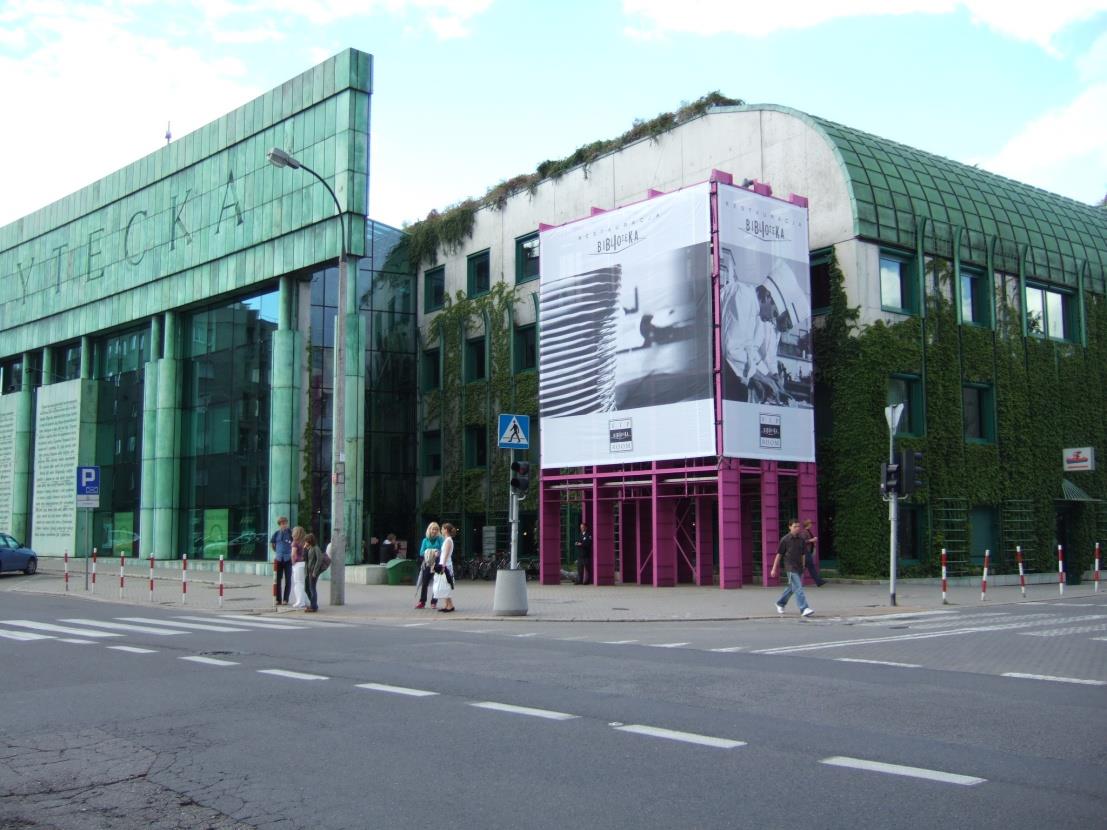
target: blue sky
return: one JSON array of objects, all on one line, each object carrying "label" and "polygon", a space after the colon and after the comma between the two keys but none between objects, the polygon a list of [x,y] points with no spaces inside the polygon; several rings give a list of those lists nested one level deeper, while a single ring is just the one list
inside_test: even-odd
[{"label": "blue sky", "polygon": [[167,121],[178,138],[346,47],[374,54],[370,214],[397,226],[470,196],[596,139],[611,138],[644,120],[715,90],[747,101],[790,106],[1084,201],[1097,201],[1107,194],[1107,0],[793,0],[788,3],[694,0],[112,0],[92,3],[54,0],[0,0],[0,89],[4,89],[0,155],[6,162],[0,193],[0,225],[13,221],[162,146]]}]

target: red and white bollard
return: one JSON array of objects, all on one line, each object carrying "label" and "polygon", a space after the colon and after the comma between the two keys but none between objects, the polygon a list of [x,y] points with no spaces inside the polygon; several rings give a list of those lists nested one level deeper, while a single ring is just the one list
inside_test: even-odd
[{"label": "red and white bollard", "polygon": [[121,554],[119,560],[120,564],[119,579],[119,598],[124,599],[125,573],[125,555]]},{"label": "red and white bollard", "polygon": [[65,549],[63,558],[64,564],[64,589],[67,593],[69,590],[69,560],[68,551]]},{"label": "red and white bollard", "polygon": [[224,556],[220,554],[219,561],[218,588],[218,605],[221,610],[223,608],[224,592]]},{"label": "red and white bollard", "polygon": [[987,580],[990,562],[990,550],[986,549],[984,557],[984,562],[981,589],[981,601],[986,600]]},{"label": "red and white bollard", "polygon": [[1060,596],[1064,596],[1065,580],[1063,547],[1060,545],[1057,546],[1058,568],[1058,576],[1059,592]]},{"label": "red and white bollard", "polygon": [[94,547],[92,551],[91,578],[91,592],[95,594],[96,576],[96,567],[98,550]]},{"label": "red and white bollard", "polygon": [[279,605],[278,592],[278,585],[279,563],[274,558],[273,563],[273,585],[272,589],[273,599],[275,607]]},{"label": "red and white bollard", "polygon": [[1020,586],[1022,596],[1025,598],[1026,594],[1026,587],[1024,566],[1023,555],[1021,550],[1021,546],[1016,546],[1016,557],[1018,566]]},{"label": "red and white bollard", "polygon": [[186,604],[187,590],[188,583],[187,582],[187,572],[188,558],[186,553],[182,557],[182,592],[181,597],[182,605]]},{"label": "red and white bollard", "polygon": [[154,601],[155,584],[154,571],[154,559],[153,555],[148,556],[149,566],[149,587],[150,603]]},{"label": "red and white bollard", "polygon": [[1100,542],[1095,542],[1094,561],[1094,592],[1098,593],[1100,589]]},{"label": "red and white bollard", "polygon": [[941,551],[941,585],[942,603],[943,605],[948,604],[947,599],[948,584],[947,579],[947,551],[943,548]]}]

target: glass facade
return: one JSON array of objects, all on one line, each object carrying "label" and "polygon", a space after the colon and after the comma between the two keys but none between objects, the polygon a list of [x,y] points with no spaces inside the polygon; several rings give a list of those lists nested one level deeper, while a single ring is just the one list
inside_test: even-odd
[{"label": "glass facade", "polygon": [[93,511],[93,543],[101,556],[138,555],[140,534],[146,529],[140,527],[139,516],[142,457],[142,425],[146,362],[150,359],[148,325],[102,338],[95,346],[95,378],[99,381],[97,392],[97,438],[95,456],[101,471],[100,507]]},{"label": "glass facade", "polygon": [[265,559],[267,550],[268,486],[272,333],[277,327],[278,296],[273,292],[196,311],[182,320],[181,493],[180,549],[192,558]]}]

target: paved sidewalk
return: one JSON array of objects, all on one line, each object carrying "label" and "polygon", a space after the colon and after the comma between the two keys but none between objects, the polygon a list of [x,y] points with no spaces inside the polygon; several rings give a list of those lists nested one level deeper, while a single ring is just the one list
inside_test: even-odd
[{"label": "paved sidewalk", "polygon": [[[494,581],[458,581],[454,597],[458,610],[454,615],[414,609],[414,586],[347,585],[345,606],[330,607],[330,582],[320,582],[321,609],[315,620],[415,622],[457,620],[556,622],[696,621],[776,618],[775,601],[783,588],[750,586],[735,590],[689,586],[664,588],[630,585],[604,587],[527,583],[528,613],[525,617],[500,617],[493,614]],[[807,587],[808,601],[819,617],[849,617],[930,611],[960,607],[982,607],[1028,601],[1058,601],[1061,597],[1055,581],[1028,585],[1025,601],[1018,587],[989,584],[986,601],[981,602],[979,581],[949,586],[948,605],[943,607],[939,580],[897,581],[897,607],[890,606],[887,582],[829,582],[823,588]],[[158,568],[155,573],[154,605],[212,612],[219,609],[216,574],[190,570],[184,604],[179,569]],[[256,575],[225,574],[223,612],[298,615],[302,612],[272,605],[272,580]],[[0,591],[65,594],[62,562],[40,558],[40,572],[34,576],[8,575],[0,576]],[[94,594],[85,589],[84,560],[71,561],[69,595],[97,600],[120,601],[118,567],[105,569],[102,562]],[[133,559],[128,565],[122,601],[138,606],[150,605],[149,572]],[[1065,588],[1065,601],[1093,595],[1094,585],[1088,580]],[[785,617],[799,617],[794,598],[789,604]]]}]

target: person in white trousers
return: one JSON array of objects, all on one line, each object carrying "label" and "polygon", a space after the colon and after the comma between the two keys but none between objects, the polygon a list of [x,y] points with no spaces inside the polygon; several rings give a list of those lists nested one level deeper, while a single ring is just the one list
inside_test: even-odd
[{"label": "person in white trousers", "polygon": [[303,609],[307,607],[307,596],[305,588],[306,578],[306,557],[307,551],[306,534],[302,526],[295,526],[292,532],[292,548],[291,553],[293,592],[291,609]]}]

